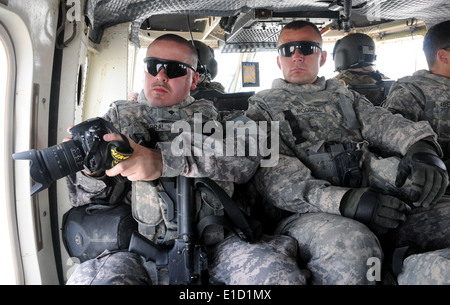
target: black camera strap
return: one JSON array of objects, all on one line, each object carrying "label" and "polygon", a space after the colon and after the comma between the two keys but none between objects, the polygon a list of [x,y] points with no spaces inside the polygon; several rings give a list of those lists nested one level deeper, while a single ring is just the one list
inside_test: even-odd
[{"label": "black camera strap", "polygon": [[[111,153],[114,159],[119,161],[120,163],[120,158],[124,160],[131,156],[132,152],[133,154],[133,149],[132,149],[130,144],[128,138],[124,135],[110,122],[103,119],[102,119],[105,126],[111,131],[120,135],[122,139],[123,142],[117,141],[110,141],[111,145],[112,146],[108,146],[111,150]],[[115,147],[110,148],[113,146]]]}]

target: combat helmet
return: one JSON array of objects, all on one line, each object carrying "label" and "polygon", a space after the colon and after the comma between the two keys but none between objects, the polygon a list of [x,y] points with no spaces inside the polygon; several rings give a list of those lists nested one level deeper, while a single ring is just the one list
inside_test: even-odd
[{"label": "combat helmet", "polygon": [[358,68],[370,65],[373,65],[376,59],[375,48],[375,43],[371,37],[362,33],[353,33],[355,34],[350,34],[337,41],[334,47],[333,54],[333,58],[335,65],[335,71],[341,71],[350,68]]},{"label": "combat helmet", "polygon": [[210,80],[214,79],[216,77],[218,69],[217,68],[217,62],[214,58],[214,53],[213,49],[202,42],[194,39],[194,44],[198,54],[199,59],[197,67],[197,71],[200,75],[205,77]]}]

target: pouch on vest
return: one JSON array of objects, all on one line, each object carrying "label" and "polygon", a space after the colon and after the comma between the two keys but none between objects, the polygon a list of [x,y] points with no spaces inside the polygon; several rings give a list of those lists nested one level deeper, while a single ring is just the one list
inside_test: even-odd
[{"label": "pouch on vest", "polygon": [[63,215],[62,228],[62,237],[64,245],[70,257],[76,257],[82,262],[96,257],[106,250],[128,249],[130,239],[133,231],[137,230],[137,222],[132,218],[130,205],[122,204],[116,206],[100,205],[86,205],[72,208]]},{"label": "pouch on vest", "polygon": [[314,176],[320,179],[325,179],[336,185],[348,187],[361,187],[363,177],[361,168],[359,163],[364,152],[358,148],[358,143],[330,143],[326,142],[319,146],[318,149],[311,149],[307,150],[308,160],[308,164]]}]

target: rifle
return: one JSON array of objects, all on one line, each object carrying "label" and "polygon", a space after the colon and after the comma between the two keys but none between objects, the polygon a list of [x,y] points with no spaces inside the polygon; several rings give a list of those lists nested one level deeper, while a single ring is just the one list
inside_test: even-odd
[{"label": "rifle", "polygon": [[194,179],[181,176],[178,176],[176,182],[177,187],[176,200],[178,223],[178,229],[179,235],[174,241],[173,246],[169,249],[163,248],[156,244],[137,232],[133,232],[130,242],[129,251],[136,253],[144,257],[146,261],[151,261],[155,262],[157,269],[167,268],[169,273],[169,284],[176,284],[180,285],[193,284],[207,284],[209,280],[208,275],[208,267],[207,256],[204,248],[196,242],[194,222],[195,205],[193,187],[194,189]]},{"label": "rifle", "polygon": [[[175,214],[172,199],[176,198],[178,236],[174,241],[174,245],[169,249],[163,248],[134,231],[130,240],[129,251],[134,252],[144,257],[146,261],[151,261],[155,262],[157,269],[167,268],[169,273],[169,284],[209,284],[207,255],[204,247],[198,243],[197,239],[201,236],[203,229],[212,224],[218,224],[233,232],[243,240],[250,243],[257,241],[262,233],[262,227],[260,222],[253,219],[241,211],[234,201],[230,198],[226,192],[212,180],[208,178],[190,178],[178,176],[174,185],[160,177],[160,181],[166,192],[160,192],[161,198],[167,203],[168,209],[167,213],[169,220],[173,219]],[[211,215],[204,217],[196,226],[194,222],[195,209],[194,190],[208,189],[223,205],[227,218]]]}]

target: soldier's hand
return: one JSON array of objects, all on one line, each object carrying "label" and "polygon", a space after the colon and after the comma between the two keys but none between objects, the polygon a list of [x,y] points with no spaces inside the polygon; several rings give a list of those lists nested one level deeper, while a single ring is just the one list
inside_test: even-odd
[{"label": "soldier's hand", "polygon": [[[85,175],[95,177],[93,176],[97,176],[102,175],[102,172],[97,171],[92,173],[85,169],[82,170],[82,171]],[[64,142],[71,141],[72,139],[72,137],[66,137],[61,141]],[[67,129],[66,131],[71,135],[71,133],[70,131],[74,125],[70,125]]]},{"label": "soldier's hand", "polygon": [[445,164],[438,156],[433,146],[424,141],[420,141],[409,148],[407,153],[402,159],[399,164],[395,183],[397,187],[403,186],[408,178],[412,181],[412,185],[408,200],[409,200],[417,207],[422,206],[426,207],[436,202],[444,193],[448,185],[449,179]]},{"label": "soldier's hand", "polygon": [[389,230],[398,227],[398,225],[406,220],[405,212],[408,211],[408,206],[401,200],[395,197],[374,192],[367,188],[362,188],[358,189],[353,189],[346,193],[346,194],[341,201],[340,210],[342,215],[359,221],[365,224],[376,233],[383,234]]},{"label": "soldier's hand", "polygon": [[[119,163],[111,169],[106,170],[106,174],[109,176],[121,175],[131,181],[143,180],[148,181],[156,180],[161,176],[163,167],[161,151],[147,148],[138,144],[127,136],[130,144],[134,152],[131,157]],[[111,133],[103,136],[104,141],[120,141],[122,140],[119,134]]]}]

